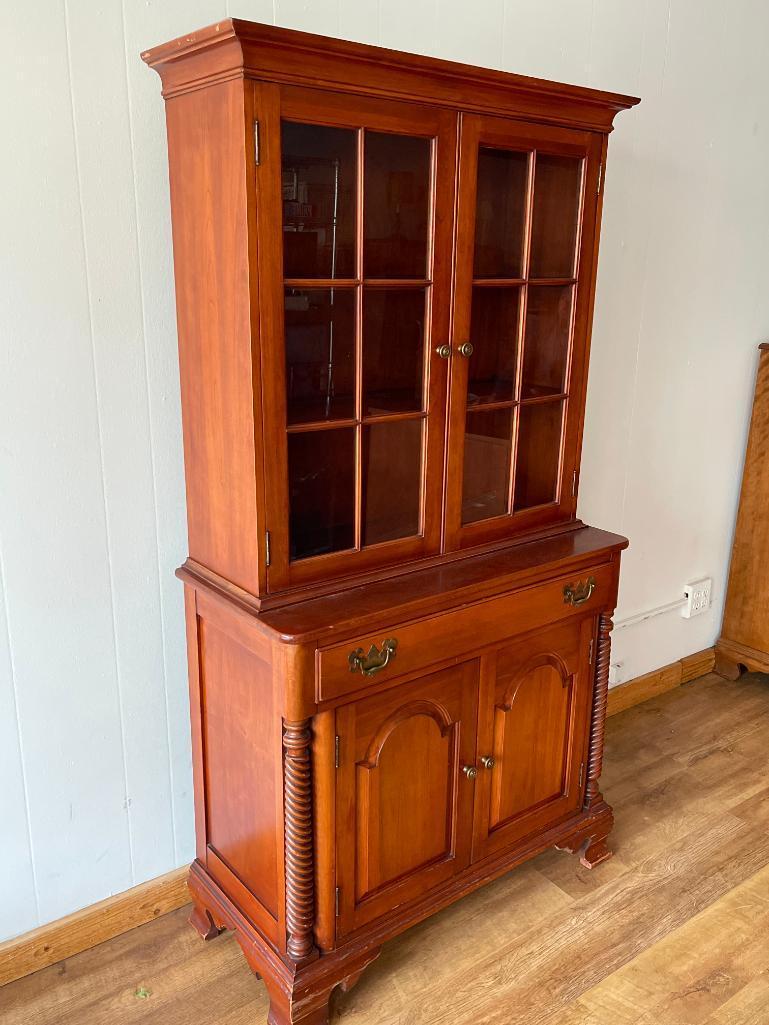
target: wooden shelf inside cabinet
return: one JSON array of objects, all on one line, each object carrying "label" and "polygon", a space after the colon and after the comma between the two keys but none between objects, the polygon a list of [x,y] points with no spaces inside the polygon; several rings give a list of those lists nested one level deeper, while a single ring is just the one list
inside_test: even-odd
[{"label": "wooden shelf inside cabinet", "polygon": [[229,19],[142,54],[161,77],[167,118],[190,556],[180,572],[186,596],[196,801],[197,859],[191,873],[195,926],[207,939],[231,927],[271,994],[271,1022],[321,1025],[333,986],[351,986],[388,937],[551,844],[579,851],[589,866],[607,858],[611,813],[599,792],[611,622],[624,539],[581,524],[576,507],[607,141],[615,115],[637,99]]}]

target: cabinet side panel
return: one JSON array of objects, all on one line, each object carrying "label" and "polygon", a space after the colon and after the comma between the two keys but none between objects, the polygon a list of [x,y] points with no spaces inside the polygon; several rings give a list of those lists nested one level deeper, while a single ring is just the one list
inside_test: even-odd
[{"label": "cabinet side panel", "polygon": [[766,582],[766,567],[769,562],[769,521],[766,514],[769,500],[769,351],[762,349],[759,365],[737,522],[736,526],[722,633],[722,637],[762,652],[769,650],[769,586]]},{"label": "cabinet side panel", "polygon": [[[278,733],[276,749],[276,719],[274,709],[271,666],[222,627],[198,616],[200,679],[208,867],[226,891],[233,876],[273,919],[277,920],[280,892],[278,849],[281,842],[277,822],[280,803],[281,771]],[[230,895],[240,904],[240,888]]]},{"label": "cabinet side panel", "polygon": [[248,216],[244,82],[230,81],[169,99],[166,106],[184,439],[190,557],[248,591],[258,594],[258,543],[255,468],[255,424],[252,385],[251,306],[249,283]]}]

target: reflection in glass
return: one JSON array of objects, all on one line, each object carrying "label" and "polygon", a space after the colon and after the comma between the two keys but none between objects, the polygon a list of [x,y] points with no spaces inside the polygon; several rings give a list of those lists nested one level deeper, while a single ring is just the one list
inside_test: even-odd
[{"label": "reflection in glass", "polygon": [[514,512],[556,501],[560,462],[561,437],[564,401],[555,401],[519,406],[519,425],[514,496]]},{"label": "reflection in glass", "polygon": [[288,434],[290,516],[289,520],[290,558],[295,560],[354,547],[355,469],[355,427],[347,427]]},{"label": "reflection in glass", "polygon": [[521,277],[525,218],[528,165],[528,154],[481,147],[478,156],[474,270],[474,278]]},{"label": "reflection in glass", "polygon": [[288,278],[349,278],[355,276],[355,254],[354,250],[356,169],[356,130],[286,122],[282,122],[282,181],[284,276]]},{"label": "reflection in glass", "polygon": [[285,334],[287,417],[289,424],[331,419],[350,418],[354,417],[355,393],[354,349],[355,345],[355,290],[334,289],[285,290]]},{"label": "reflection in glass", "polygon": [[536,159],[531,247],[529,278],[572,277],[575,269],[576,249],[582,169],[582,158],[537,154]]},{"label": "reflection in glass", "polygon": [[476,287],[472,290],[472,301],[470,339],[474,350],[469,360],[468,406],[514,399],[514,395],[518,350],[520,287]]},{"label": "reflection in glass", "polygon": [[363,505],[362,540],[363,545],[371,545],[395,539],[418,535],[420,527],[420,494],[423,424],[421,418],[364,425],[362,456]]},{"label": "reflection in glass", "polygon": [[425,289],[366,288],[363,299],[363,407],[364,415],[403,411],[420,411],[423,407],[423,386],[425,307]]},{"label": "reflection in glass", "polygon": [[565,377],[569,347],[573,286],[529,286],[527,303],[522,392],[522,398],[528,398],[561,393],[565,390]]},{"label": "reflection in glass", "polygon": [[363,274],[368,278],[426,278],[428,274],[428,229],[431,168],[431,140],[423,138],[367,131],[365,139]]},{"label": "reflection in glass", "polygon": [[462,522],[466,524],[505,514],[508,510],[508,495],[510,475],[513,411],[512,407],[497,410],[468,412],[466,420],[464,454]]}]

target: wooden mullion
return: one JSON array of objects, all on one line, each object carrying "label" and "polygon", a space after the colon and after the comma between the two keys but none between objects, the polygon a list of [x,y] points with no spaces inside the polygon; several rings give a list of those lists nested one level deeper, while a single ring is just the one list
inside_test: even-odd
[{"label": "wooden mullion", "polygon": [[351,289],[355,287],[361,282],[356,278],[345,279],[325,278],[286,278],[283,285],[287,288],[308,290],[311,289]]},{"label": "wooden mullion", "polygon": [[472,287],[519,287],[526,283],[524,278],[474,278],[472,282]]},{"label": "wooden mullion", "polygon": [[427,419],[428,414],[423,410],[417,411],[404,411],[396,413],[386,413],[363,416],[361,422],[365,425],[369,425],[382,423],[399,422],[421,419]]},{"label": "wooden mullion", "polygon": [[[533,224],[533,210],[536,173],[536,150],[529,151],[527,189],[525,211],[524,249],[522,263],[524,282],[521,286],[517,343],[516,375],[514,396],[516,403],[520,404],[522,391],[528,297],[528,281],[530,265]],[[508,515],[512,515],[514,510],[514,499],[517,470],[517,456],[519,436],[520,412],[516,409],[513,420],[511,442],[511,457],[507,506]]]},{"label": "wooden mullion", "polygon": [[535,396],[521,399],[518,405],[527,406],[538,405],[563,401],[568,398],[568,392],[563,392],[550,395]]},{"label": "wooden mullion", "polygon": [[366,278],[361,283],[367,288],[377,288],[384,289],[388,288],[397,289],[426,289],[432,285],[432,279],[401,279],[395,278],[389,279],[372,279]]},{"label": "wooden mullion", "polygon": [[287,428],[287,433],[292,434],[309,433],[353,427],[357,426],[359,421],[355,418],[343,418],[345,419],[314,421],[309,421],[305,423],[290,424]]},{"label": "wooden mullion", "polygon": [[[363,490],[363,430],[362,426],[363,394],[362,370],[363,366],[363,312],[364,290],[360,283],[356,291],[355,335],[355,481],[354,542],[355,549],[359,551],[362,546]],[[359,282],[363,280],[364,209],[365,197],[364,163],[365,157],[365,130],[360,126],[357,131],[357,160],[356,189],[357,197],[355,238],[356,260],[356,275]]]}]

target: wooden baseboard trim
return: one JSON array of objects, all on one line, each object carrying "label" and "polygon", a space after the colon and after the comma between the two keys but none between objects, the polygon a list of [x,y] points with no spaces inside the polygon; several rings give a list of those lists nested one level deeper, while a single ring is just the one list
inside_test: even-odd
[{"label": "wooden baseboard trim", "polygon": [[0,943],[0,986],[25,976],[99,944],[182,906],[191,901],[187,886],[188,868],[184,867],[173,871],[13,939]]},{"label": "wooden baseboard trim", "polygon": [[[11,940],[0,944],[0,986],[4,985],[92,947],[187,904],[190,900],[187,884],[188,868],[176,870]],[[609,691],[608,702],[608,715],[612,715],[712,671],[714,664],[714,649],[710,648],[628,682]]]},{"label": "wooden baseboard trim", "polygon": [[609,690],[607,713],[610,716],[650,699],[706,674],[713,670],[715,661],[715,652],[712,648],[687,656],[673,663],[634,679]]}]

